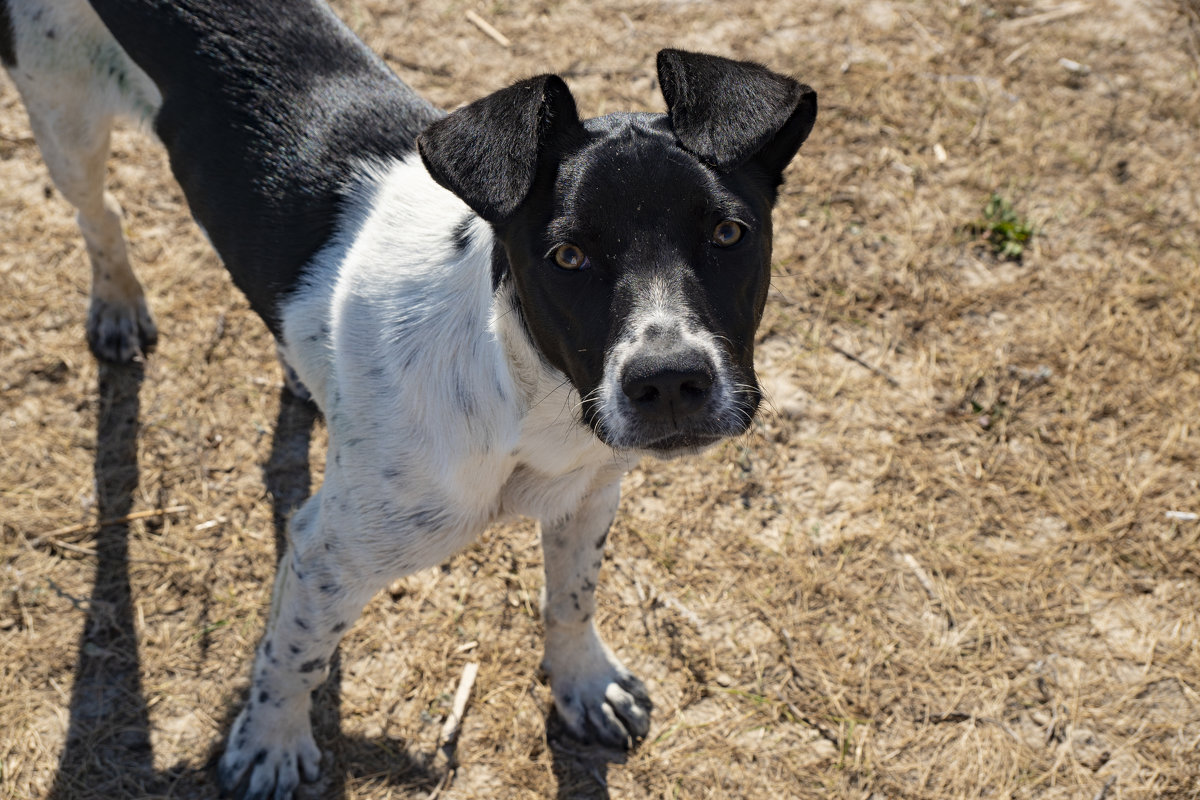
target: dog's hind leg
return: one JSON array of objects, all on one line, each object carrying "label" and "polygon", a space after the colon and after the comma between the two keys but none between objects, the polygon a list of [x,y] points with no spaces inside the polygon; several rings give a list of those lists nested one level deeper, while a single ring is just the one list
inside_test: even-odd
[{"label": "dog's hind leg", "polygon": [[56,187],[77,210],[77,221],[85,240],[92,269],[91,300],[87,323],[87,338],[92,351],[99,359],[126,363],[150,350],[157,340],[157,329],[146,303],[142,287],[132,271],[121,226],[122,212],[115,198],[104,189],[112,116],[90,117],[88,106],[48,108],[26,96],[26,103],[35,137]]},{"label": "dog's hind leg", "polygon": [[594,623],[594,595],[608,530],[617,510],[619,495],[619,477],[590,494],[575,513],[553,523],[542,522],[542,543],[545,559],[546,584],[542,607],[546,639],[543,667],[549,677],[556,707],[564,723],[575,737],[623,750],[636,746],[649,732],[651,703],[643,683],[626,668],[601,639]]},{"label": "dog's hind leg", "polygon": [[128,362],[151,348],[158,335],[141,287],[130,266],[121,224],[121,208],[104,187],[112,124],[116,115],[127,115],[144,124],[153,119],[162,101],[158,89],[112,38],[86,0],[26,1],[6,4],[15,47],[3,62],[23,99],[36,140],[56,187],[77,210],[77,221],[86,242],[93,275],[87,334],[92,351],[101,359]]}]

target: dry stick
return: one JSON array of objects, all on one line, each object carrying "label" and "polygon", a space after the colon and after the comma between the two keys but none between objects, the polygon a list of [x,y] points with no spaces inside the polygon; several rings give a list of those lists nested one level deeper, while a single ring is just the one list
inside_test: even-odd
[{"label": "dry stick", "polygon": [[967,722],[977,725],[984,724],[995,726],[1004,732],[1018,744],[1023,742],[1003,721],[988,717],[980,717],[973,714],[968,714],[960,712],[948,712],[946,713],[937,713],[927,716],[928,721],[932,724]]},{"label": "dry stick", "polygon": [[429,795],[429,800],[434,800],[449,785],[454,766],[455,749],[465,711],[479,668],[479,662],[468,662],[464,666],[461,678],[453,700],[452,709],[444,724],[439,737],[439,748],[434,758],[434,770],[443,773],[439,783]]},{"label": "dry stick", "polygon": [[468,9],[465,13],[466,19],[477,27],[486,35],[505,48],[509,48],[511,44],[510,40],[473,10]]},{"label": "dry stick", "polygon": [[43,542],[47,542],[70,549],[79,549],[58,540],[57,537],[130,522],[143,519],[165,516],[190,510],[189,506],[180,505],[134,512],[121,517],[98,520],[93,522],[73,525],[57,529],[27,541],[30,547],[35,547]]},{"label": "dry stick", "polygon": [[1056,8],[1026,17],[1012,19],[1002,22],[999,26],[1008,31],[1012,31],[1028,27],[1046,24],[1059,21],[1069,17],[1088,11],[1091,5],[1086,2],[1074,2],[1064,4]]},{"label": "dry stick", "polygon": [[842,348],[833,342],[829,342],[828,345],[831,349],[843,356],[885,379],[891,386],[899,387],[899,381],[881,369],[867,362],[860,357]]},{"label": "dry stick", "polygon": [[949,610],[938,594],[931,578],[919,562],[909,553],[900,553],[901,559],[914,575],[933,603],[940,607],[945,615],[948,626],[952,628],[956,625],[953,617]]}]

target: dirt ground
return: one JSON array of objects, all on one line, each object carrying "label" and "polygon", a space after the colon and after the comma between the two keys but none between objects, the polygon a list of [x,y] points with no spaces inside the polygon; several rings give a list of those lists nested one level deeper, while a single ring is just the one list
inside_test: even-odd
[{"label": "dirt ground", "polygon": [[[538,676],[540,555],[532,523],[495,529],[444,567],[400,581],[373,602],[345,640],[315,707],[326,775],[310,796],[341,798],[1200,798],[1200,124],[1200,11],[1194,0],[820,2],[816,0],[456,1],[342,0],[336,9],[409,82],[447,108],[539,71],[563,74],[586,114],[662,107],[652,70],[655,51],[669,45],[759,60],[818,89],[821,116],[789,175],[778,211],[773,297],[760,336],[759,367],[772,399],[750,434],[688,462],[647,462],[628,476],[599,591],[601,629],[650,687],[656,706],[651,737],[623,763],[573,746],[556,731],[547,688]],[[110,185],[125,207],[131,248],[163,336],[144,365],[98,366],[83,342],[89,271],[71,210],[51,185],[11,83],[0,82],[0,798],[215,797],[211,762],[242,697],[271,582],[281,520],[321,480],[325,428],[309,409],[283,396],[271,342],[192,222],[157,144],[128,129],[115,138]],[[481,664],[449,783],[443,785],[432,753],[465,663]],[[976,226],[995,193],[1035,232],[1018,262],[994,254]],[[505,47],[466,18],[473,10],[510,40]]]}]

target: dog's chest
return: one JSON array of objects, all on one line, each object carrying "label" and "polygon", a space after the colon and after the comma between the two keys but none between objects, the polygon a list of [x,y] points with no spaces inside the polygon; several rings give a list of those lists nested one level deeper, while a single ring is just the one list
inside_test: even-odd
[{"label": "dog's chest", "polygon": [[618,478],[632,466],[633,457],[616,453],[599,441],[590,430],[576,420],[574,406],[578,401],[576,393],[560,386],[529,412],[523,421],[521,438],[515,453],[514,465],[499,491],[498,517],[516,515],[533,517],[544,521],[559,519],[576,509],[589,493]]}]

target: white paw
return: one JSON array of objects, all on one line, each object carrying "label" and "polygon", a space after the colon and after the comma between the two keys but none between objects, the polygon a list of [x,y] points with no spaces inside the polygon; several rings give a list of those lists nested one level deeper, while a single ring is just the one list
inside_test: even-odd
[{"label": "white paw", "polygon": [[600,744],[613,749],[626,750],[634,748],[649,733],[652,704],[644,684],[635,676],[598,640],[578,649],[560,648],[557,654],[548,653],[543,665],[550,678],[556,708],[563,722],[572,735],[583,742]]},{"label": "white paw", "polygon": [[307,782],[315,781],[319,776],[320,753],[313,739],[306,707],[301,715],[283,715],[266,703],[256,703],[253,698],[232,726],[226,749],[219,763],[218,774],[222,796],[248,800],[288,800],[299,785],[302,779]]},{"label": "white paw", "polygon": [[119,363],[130,362],[150,351],[157,342],[158,331],[144,299],[139,299],[133,304],[119,304],[92,297],[86,328],[89,345],[93,353],[102,360]]}]

